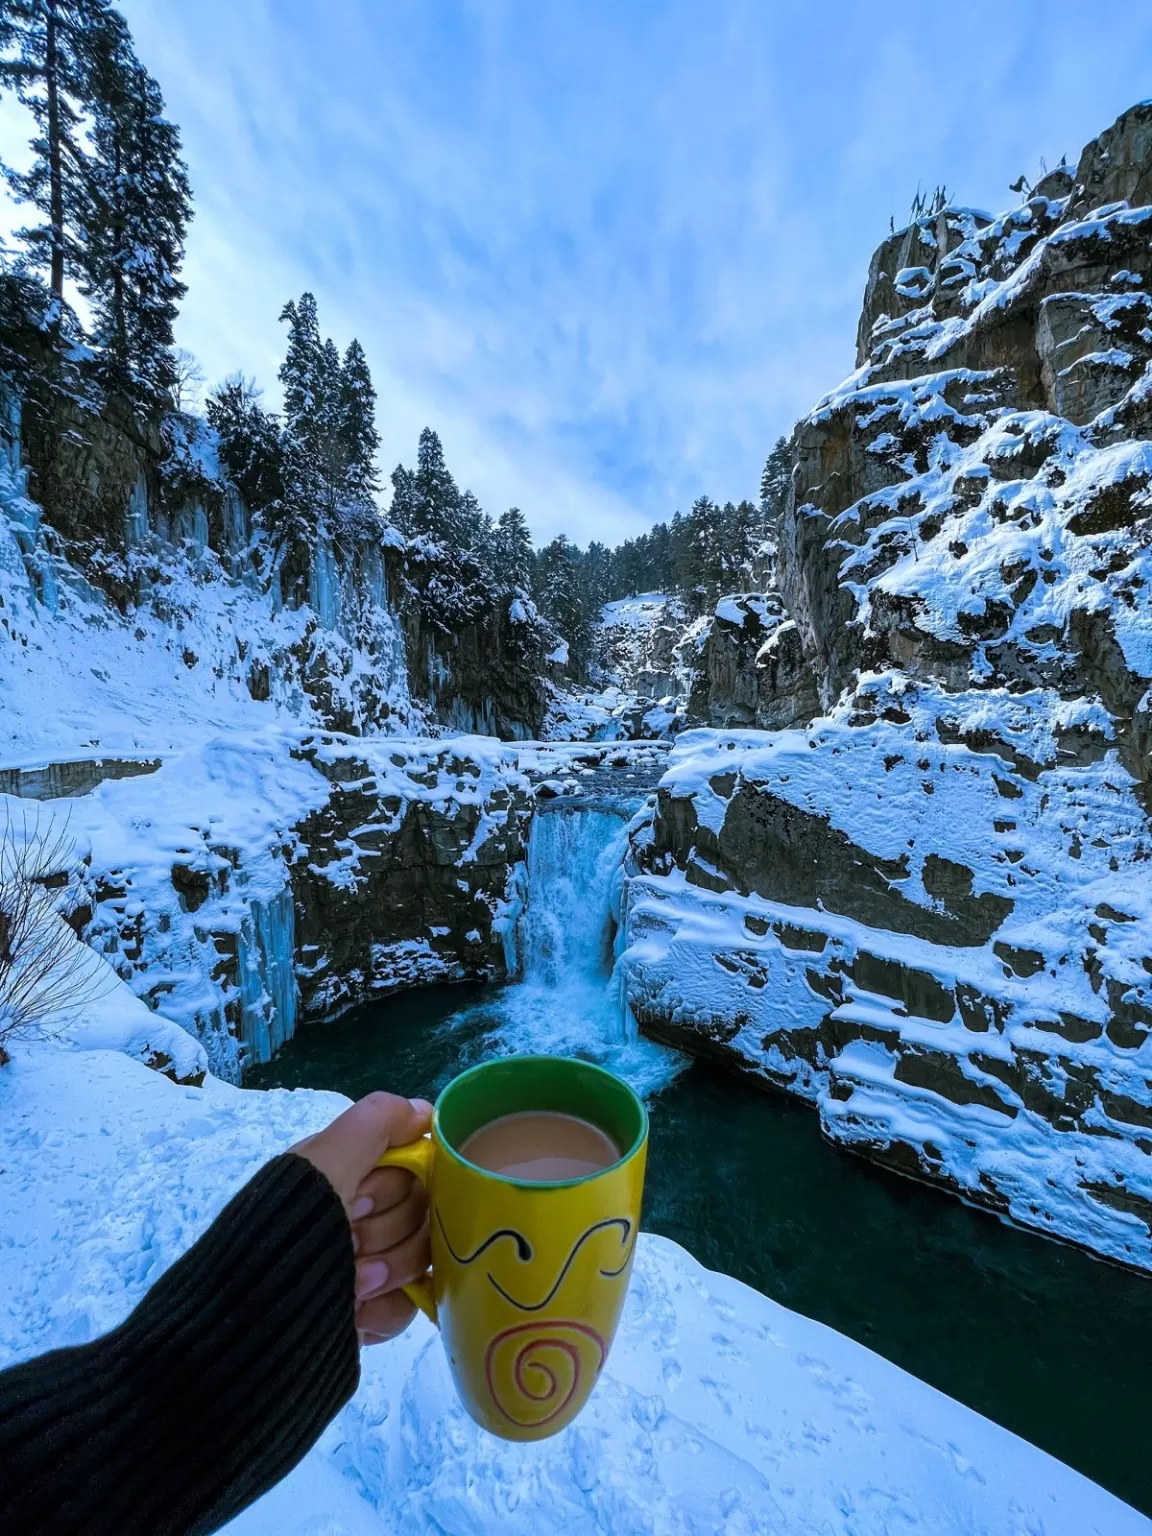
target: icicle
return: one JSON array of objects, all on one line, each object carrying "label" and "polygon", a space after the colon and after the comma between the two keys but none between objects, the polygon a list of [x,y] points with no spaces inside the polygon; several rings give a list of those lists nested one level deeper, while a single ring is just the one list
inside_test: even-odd
[{"label": "icicle", "polygon": [[297,986],[294,969],[294,910],[291,890],[287,885],[268,901],[253,899],[240,932],[240,967],[243,1041],[247,1065],[268,1060],[296,1032]]}]

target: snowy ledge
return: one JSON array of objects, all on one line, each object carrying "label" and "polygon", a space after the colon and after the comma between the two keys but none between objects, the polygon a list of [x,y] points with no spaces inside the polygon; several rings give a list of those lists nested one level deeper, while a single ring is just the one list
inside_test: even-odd
[{"label": "snowy ledge", "polygon": [[[229,1527],[238,1536],[392,1536],[569,1533],[765,1536],[887,1535],[896,1529],[930,1535],[1148,1536],[1150,1523],[1075,1472],[846,1338],[700,1266],[670,1241],[644,1236],[620,1336],[591,1405],[575,1426],[542,1446],[498,1443],[474,1426],[455,1402],[437,1338],[421,1319],[399,1343],[368,1352],[360,1391],[293,1475]],[[327,1092],[241,1091],[209,1077],[203,1088],[180,1087],[116,1050],[67,1051],[41,1044],[22,1047],[0,1080],[0,1365],[90,1338],[116,1324],[264,1160],[328,1121],[345,1101]]]}]

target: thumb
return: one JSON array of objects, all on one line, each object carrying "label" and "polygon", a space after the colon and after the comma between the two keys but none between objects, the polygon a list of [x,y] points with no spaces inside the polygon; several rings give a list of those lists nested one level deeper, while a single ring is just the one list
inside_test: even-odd
[{"label": "thumb", "polygon": [[312,1162],[329,1180],[348,1208],[362,1179],[369,1173],[387,1149],[415,1141],[429,1129],[433,1107],[425,1100],[411,1100],[385,1092],[375,1092],[362,1099],[343,1113],[323,1131],[291,1149]]}]

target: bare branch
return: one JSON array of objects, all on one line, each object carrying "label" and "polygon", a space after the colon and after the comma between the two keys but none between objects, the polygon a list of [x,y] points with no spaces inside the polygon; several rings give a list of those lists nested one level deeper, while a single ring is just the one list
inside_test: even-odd
[{"label": "bare branch", "polygon": [[16,818],[6,809],[0,832],[0,1066],[7,1060],[6,1041],[43,1032],[50,1019],[63,1024],[86,1004],[115,985],[115,979],[100,964],[94,953],[79,941],[65,919],[70,899],[70,878],[77,861],[66,818],[60,823],[54,818],[42,831],[39,811]]}]

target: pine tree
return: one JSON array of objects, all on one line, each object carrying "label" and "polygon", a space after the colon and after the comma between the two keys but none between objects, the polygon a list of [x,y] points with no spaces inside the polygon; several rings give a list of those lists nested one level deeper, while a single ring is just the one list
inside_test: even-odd
[{"label": "pine tree", "polygon": [[578,570],[580,552],[562,533],[542,550],[538,558],[536,578],[536,600],[541,610],[569,644],[569,672],[575,676],[583,676],[586,670],[591,641],[591,625],[581,596]]},{"label": "pine tree", "polygon": [[317,470],[321,520],[332,533],[339,530],[347,503],[347,461],[343,433],[343,379],[340,353],[333,340],[329,337],[320,348],[308,436]]},{"label": "pine tree", "polygon": [[588,623],[594,623],[598,617],[603,604],[607,601],[607,580],[609,560],[609,551],[600,541],[591,541],[577,564],[578,589],[583,615]]},{"label": "pine tree", "polygon": [[415,485],[417,502],[418,530],[450,550],[462,548],[458,488],[446,465],[441,440],[435,431],[427,427],[420,434]]},{"label": "pine tree", "polygon": [[281,528],[284,508],[284,459],[279,422],[275,416],[264,411],[260,403],[260,392],[252,382],[237,374],[225,380],[210,393],[206,407],[208,420],[219,438],[219,461],[246,504],[277,537]]},{"label": "pine tree", "polygon": [[497,576],[507,588],[528,591],[531,585],[535,559],[530,530],[522,512],[518,507],[511,507],[498,518],[494,539],[494,560]]},{"label": "pine tree", "polygon": [[417,537],[422,531],[419,525],[420,517],[415,473],[399,463],[390,476],[393,490],[389,514],[391,522],[409,537]]},{"label": "pine tree", "polygon": [[761,501],[767,503],[770,514],[775,518],[784,510],[791,485],[791,452],[788,440],[781,435],[767,458],[761,478],[760,491]]},{"label": "pine tree", "polygon": [[96,340],[102,351],[102,371],[108,387],[146,405],[162,409],[174,389],[173,324],[186,288],[178,277],[191,210],[191,195],[177,127],[164,117],[160,88],[137,60],[126,25],[116,12],[108,12],[91,36],[90,98],[92,155],[80,217],[83,239],[81,290],[92,306]]},{"label": "pine tree", "polygon": [[353,505],[374,506],[374,498],[380,487],[376,459],[380,441],[375,422],[376,396],[364,350],[358,340],[353,339],[346,351],[342,367],[340,397],[340,441],[345,462],[346,492]]},{"label": "pine tree", "polygon": [[44,221],[18,231],[31,270],[48,272],[50,293],[58,306],[62,301],[66,276],[83,276],[82,250],[76,234],[89,171],[89,157],[82,145],[81,118],[88,97],[95,34],[105,26],[109,11],[106,0],[3,0],[0,12],[0,87],[14,90],[20,102],[32,112],[36,131],[31,143],[33,163],[26,173],[4,168],[8,188],[17,201],[32,204]]},{"label": "pine tree", "polygon": [[322,350],[315,296],[306,291],[298,302],[289,301],[281,311],[280,320],[289,326],[287,354],[278,372],[284,395],[284,421],[286,430],[302,440],[311,436]]},{"label": "pine tree", "polygon": [[288,344],[285,359],[278,371],[284,398],[282,449],[284,469],[284,514],[282,525],[284,540],[312,547],[323,513],[324,495],[318,420],[324,359],[314,295],[305,292],[299,301],[286,303],[279,318],[288,325]]}]

